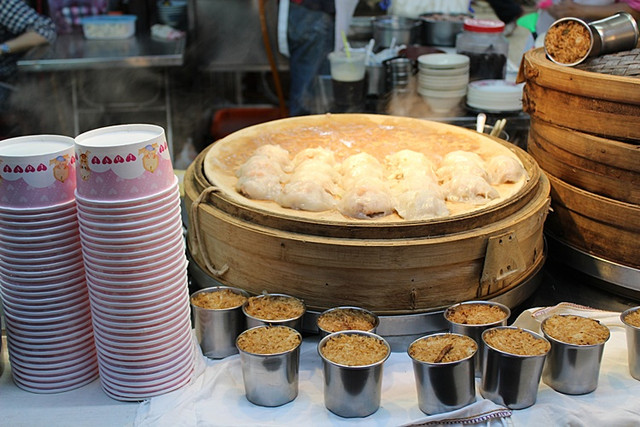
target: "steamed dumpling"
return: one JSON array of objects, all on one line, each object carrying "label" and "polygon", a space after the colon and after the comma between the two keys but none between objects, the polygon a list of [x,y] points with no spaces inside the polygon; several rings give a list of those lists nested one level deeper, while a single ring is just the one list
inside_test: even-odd
[{"label": "steamed dumpling", "polygon": [[436,178],[434,166],[432,162],[422,153],[406,149],[404,149],[393,154],[386,156],[385,161],[389,179],[402,180],[407,174],[413,174],[420,173],[431,177],[435,180]]},{"label": "steamed dumpling", "polygon": [[345,194],[339,204],[339,210],[343,215],[355,218],[366,219],[390,215],[394,210],[394,198],[386,183],[379,179],[363,179],[354,184],[354,186],[346,190]]},{"label": "steamed dumpling", "polygon": [[278,164],[273,162],[269,157],[262,155],[254,155],[247,160],[236,172],[238,179],[236,186],[236,190],[242,194],[252,199],[267,200],[276,200],[282,189],[282,182],[286,179],[286,175]]},{"label": "steamed dumpling", "polygon": [[301,210],[318,212],[333,209],[335,206],[335,200],[329,189],[322,182],[311,180],[301,180],[299,181],[292,181],[286,184],[283,189],[277,200],[280,205],[284,207]]},{"label": "steamed dumpling", "polygon": [[328,164],[329,165],[334,166],[336,163],[334,151],[320,147],[315,148],[309,148],[302,150],[296,154],[293,160],[293,167],[295,168],[303,162],[309,160],[317,160]]},{"label": "steamed dumpling", "polygon": [[487,170],[491,184],[497,185],[508,182],[517,182],[526,174],[525,170],[521,163],[516,158],[506,155],[498,155],[491,158],[487,163]]},{"label": "steamed dumpling", "polygon": [[441,181],[447,181],[460,174],[470,174],[479,176],[485,179],[488,179],[488,175],[486,171],[485,163],[479,155],[475,153],[460,150],[456,150],[445,155],[441,163],[440,168],[437,169],[436,174]]},{"label": "steamed dumpling", "polygon": [[359,181],[363,179],[371,179],[382,180],[384,175],[384,169],[381,163],[376,158],[369,154],[365,153],[359,153],[348,157],[343,161],[340,167],[342,175],[342,187],[347,190],[354,186]]},{"label": "steamed dumpling", "polygon": [[475,204],[482,204],[499,197],[499,194],[483,177],[468,173],[463,173],[453,176],[444,186],[446,189],[446,200],[454,202],[467,202]]},{"label": "steamed dumpling", "polygon": [[270,159],[278,165],[283,171],[287,172],[292,169],[291,160],[289,151],[285,149],[278,145],[270,144],[266,144],[261,146],[255,150],[254,155],[260,155],[265,156]]},{"label": "steamed dumpling", "polygon": [[429,219],[437,217],[443,217],[449,215],[449,211],[444,200],[439,192],[435,192],[429,189],[423,189],[421,190],[414,190],[408,191],[396,196],[396,203],[395,208],[398,214],[403,218],[407,220],[418,220]]}]

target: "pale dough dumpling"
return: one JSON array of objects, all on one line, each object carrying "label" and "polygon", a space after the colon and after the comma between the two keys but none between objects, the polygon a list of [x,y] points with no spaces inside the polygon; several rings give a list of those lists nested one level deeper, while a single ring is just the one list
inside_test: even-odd
[{"label": "pale dough dumpling", "polygon": [[343,215],[355,218],[364,219],[368,219],[390,215],[394,210],[394,198],[386,183],[379,179],[364,179],[357,182],[350,188],[346,190],[342,199],[339,204],[339,210]]},{"label": "pale dough dumpling", "polygon": [[286,184],[277,200],[281,206],[294,209],[317,212],[329,210],[335,208],[335,200],[329,189],[322,182],[310,180],[302,180],[300,181],[292,181]]},{"label": "pale dough dumpling", "polygon": [[236,190],[248,197],[252,199],[267,200],[276,200],[282,189],[282,182],[286,179],[286,175],[278,164],[273,162],[269,157],[262,155],[254,155],[247,160],[236,172],[238,179],[236,186]]},{"label": "pale dough dumpling", "polygon": [[437,217],[443,217],[449,215],[449,211],[444,200],[440,194],[428,189],[416,190],[408,191],[396,196],[396,203],[395,208],[398,214],[403,218],[407,220],[416,220],[429,219]]},{"label": "pale dough dumpling", "polygon": [[435,181],[436,178],[434,166],[432,162],[422,153],[406,149],[404,149],[393,154],[386,156],[385,161],[389,179],[394,179],[399,180],[404,178],[406,174],[417,173],[422,173],[432,177]]},{"label": "pale dough dumpling", "polygon": [[314,148],[309,148],[302,150],[296,154],[293,160],[293,166],[294,168],[303,162],[307,160],[318,160],[333,166],[336,164],[335,156],[334,151],[320,147]]},{"label": "pale dough dumpling", "polygon": [[487,170],[491,184],[495,185],[510,182],[518,182],[526,173],[522,164],[515,158],[505,155],[496,155],[487,161]]},{"label": "pale dough dumpling", "polygon": [[259,147],[254,153],[254,155],[262,155],[267,157],[280,166],[283,171],[288,172],[292,169],[291,160],[289,151],[285,149],[278,145],[270,144],[266,144]]},{"label": "pale dough dumpling", "polygon": [[481,157],[476,153],[459,150],[455,150],[445,155],[436,173],[438,177],[441,181],[447,181],[460,174],[471,174],[479,176],[485,179],[488,179],[485,163]]},{"label": "pale dough dumpling", "polygon": [[341,164],[340,169],[342,176],[342,186],[345,190],[349,190],[351,188],[358,182],[363,179],[371,179],[382,180],[384,175],[384,169],[381,163],[376,158],[369,154],[363,152],[347,157]]},{"label": "pale dough dumpling", "polygon": [[485,179],[480,176],[468,173],[462,173],[454,176],[444,184],[446,196],[446,200],[453,202],[466,202],[476,204],[483,204],[492,199],[499,198],[499,193]]}]

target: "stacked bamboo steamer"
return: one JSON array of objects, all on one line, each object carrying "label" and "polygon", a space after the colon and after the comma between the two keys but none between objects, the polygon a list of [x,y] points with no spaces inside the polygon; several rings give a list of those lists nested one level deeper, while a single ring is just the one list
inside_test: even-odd
[{"label": "stacked bamboo steamer", "polygon": [[546,224],[546,231],[563,243],[593,257],[636,271],[640,268],[640,149],[640,78],[637,74],[640,61],[640,49],[604,56],[583,64],[579,68],[565,67],[552,63],[541,48],[526,52],[521,68],[520,79],[526,81],[523,103],[524,110],[532,116],[527,150],[537,161],[551,181],[552,209]]},{"label": "stacked bamboo steamer", "polygon": [[191,257],[199,267],[220,283],[245,289],[251,293],[286,293],[303,299],[309,309],[319,311],[341,305],[363,306],[379,314],[395,315],[431,312],[457,302],[472,299],[493,299],[507,292],[521,292],[523,284],[538,272],[544,262],[545,254],[542,231],[549,205],[549,182],[530,155],[517,147],[486,135],[477,137],[493,139],[515,153],[525,166],[530,179],[516,194],[499,204],[457,217],[421,221],[369,222],[360,220],[347,223],[298,217],[295,211],[280,213],[263,209],[217,187],[203,172],[204,162],[212,149],[230,148],[245,138],[259,137],[282,123],[295,123],[304,120],[307,126],[329,120],[370,120],[372,125],[401,124],[415,126],[431,126],[462,133],[472,132],[454,126],[414,119],[385,116],[350,115],[329,115],[285,119],[244,129],[216,142],[201,153],[186,171],[184,181],[185,203],[189,212],[188,244]]}]

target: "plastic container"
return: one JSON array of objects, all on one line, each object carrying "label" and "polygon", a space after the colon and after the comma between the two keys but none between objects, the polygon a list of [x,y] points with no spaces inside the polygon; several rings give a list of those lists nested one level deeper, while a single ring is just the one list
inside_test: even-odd
[{"label": "plastic container", "polygon": [[132,37],[135,33],[135,23],[138,16],[132,15],[104,15],[81,18],[84,37],[88,39],[104,40],[115,39],[126,39]]},{"label": "plastic container", "polygon": [[470,69],[469,73],[470,81],[485,79],[504,79],[506,75],[506,69],[509,44],[503,33],[505,26],[503,22],[497,20],[465,19],[463,26],[463,31],[456,36],[456,52],[470,57]]}]

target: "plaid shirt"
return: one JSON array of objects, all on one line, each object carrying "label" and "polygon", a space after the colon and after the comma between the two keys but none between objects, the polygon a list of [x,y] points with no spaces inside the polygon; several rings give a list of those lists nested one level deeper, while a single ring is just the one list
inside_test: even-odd
[{"label": "plaid shirt", "polygon": [[[48,17],[40,15],[33,9],[21,0],[0,0],[0,43],[3,43],[31,30],[36,32],[48,40],[51,44],[56,39],[56,30],[55,25],[52,20]],[[19,54],[0,55],[0,81],[5,81],[16,72],[17,68],[16,64]]]}]

